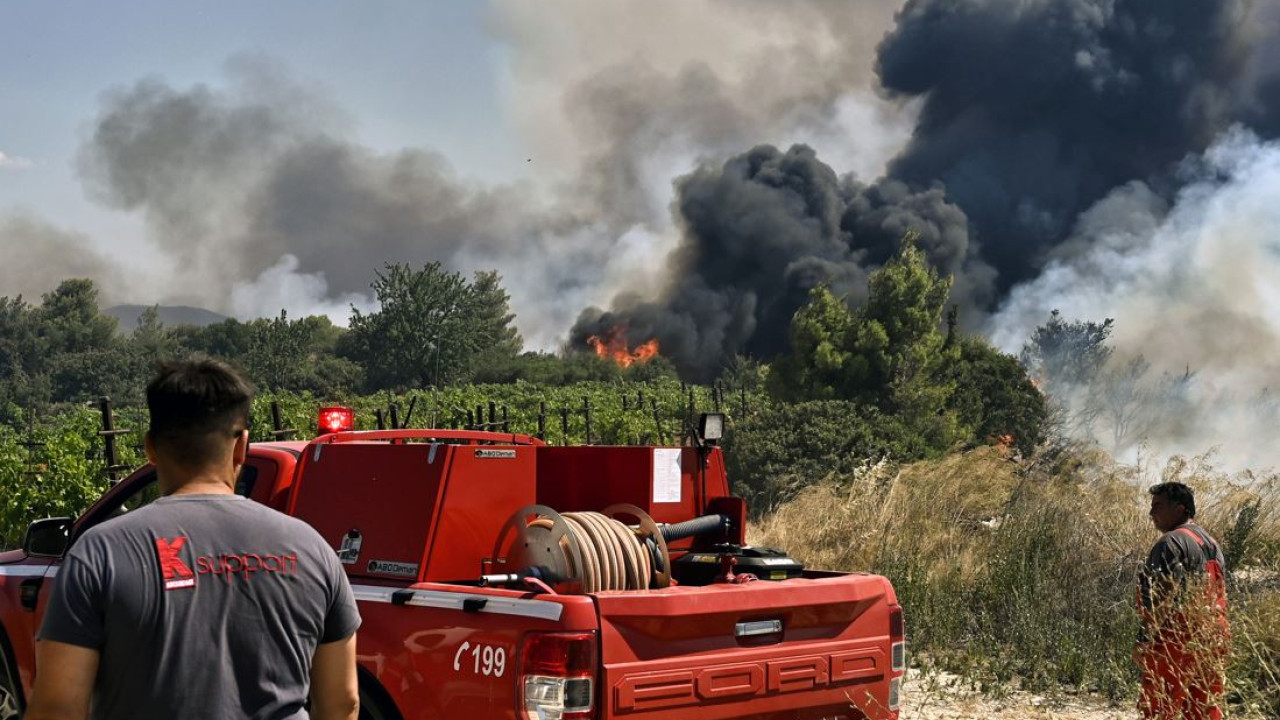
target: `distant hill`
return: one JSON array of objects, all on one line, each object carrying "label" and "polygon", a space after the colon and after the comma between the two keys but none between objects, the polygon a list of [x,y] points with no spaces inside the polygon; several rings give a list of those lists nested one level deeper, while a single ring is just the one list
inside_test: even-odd
[{"label": "distant hill", "polygon": [[[225,321],[228,317],[205,309],[186,306],[158,306],[159,320],[166,326],[187,325],[205,326]],[[150,306],[134,305],[120,305],[104,309],[102,313],[117,318],[120,333],[130,333],[137,325],[138,317]]]}]

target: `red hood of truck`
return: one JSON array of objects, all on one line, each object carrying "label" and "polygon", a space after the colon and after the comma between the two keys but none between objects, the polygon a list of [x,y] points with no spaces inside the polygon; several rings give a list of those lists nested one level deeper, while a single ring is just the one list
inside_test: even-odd
[{"label": "red hood of truck", "polygon": [[16,563],[26,559],[25,553],[19,549],[17,550],[13,550],[0,552],[0,565]]}]

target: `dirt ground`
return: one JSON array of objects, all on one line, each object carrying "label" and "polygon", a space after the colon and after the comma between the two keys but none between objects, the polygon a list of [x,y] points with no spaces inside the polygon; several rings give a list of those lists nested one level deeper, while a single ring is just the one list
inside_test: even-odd
[{"label": "dirt ground", "polygon": [[1008,698],[992,699],[963,688],[958,678],[942,676],[921,677],[918,672],[911,671],[904,686],[900,720],[1133,720],[1138,716],[1135,708],[1109,706],[1101,698],[1061,699],[1050,700],[1030,693],[1013,693]]}]

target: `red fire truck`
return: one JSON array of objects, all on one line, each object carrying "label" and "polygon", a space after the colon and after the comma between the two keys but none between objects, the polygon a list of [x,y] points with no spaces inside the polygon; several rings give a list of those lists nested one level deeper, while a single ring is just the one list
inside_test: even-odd
[{"label": "red fire truck", "polygon": [[[308,442],[253,443],[236,492],[309,522],[331,543],[347,570],[364,618],[358,642],[362,720],[522,718],[530,720],[632,718],[639,720],[756,718],[781,720],[896,719],[906,658],[902,615],[891,584],[880,575],[808,570],[779,551],[745,545],[746,505],[730,493],[713,420],[687,446],[552,446],[523,435],[459,430],[348,431],[350,413],[328,412],[337,429]],[[0,720],[19,719],[34,678],[34,637],[66,548],[89,527],[153,500],[158,494],[154,469],[146,465],[109,490],[80,517],[37,520],[28,530],[23,549],[0,553]]]}]

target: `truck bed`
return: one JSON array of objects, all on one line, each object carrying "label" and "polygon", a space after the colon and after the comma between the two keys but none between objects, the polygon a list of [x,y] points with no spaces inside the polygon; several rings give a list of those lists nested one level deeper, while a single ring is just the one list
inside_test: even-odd
[{"label": "truck bed", "polygon": [[827,574],[778,582],[757,581],[738,585],[719,584],[700,587],[676,587],[643,593],[598,593],[594,597],[598,609],[603,657],[600,681],[601,718],[625,717],[664,720],[695,716],[707,720],[747,718],[882,718],[890,715],[878,698],[887,698],[892,673],[889,613],[897,604],[890,585],[877,576]]}]

